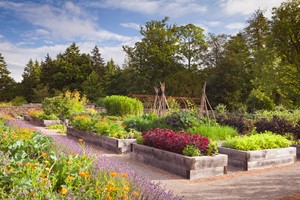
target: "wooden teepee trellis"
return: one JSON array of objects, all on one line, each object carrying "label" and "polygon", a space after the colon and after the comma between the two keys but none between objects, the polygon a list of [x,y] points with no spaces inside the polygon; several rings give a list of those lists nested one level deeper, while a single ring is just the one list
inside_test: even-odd
[{"label": "wooden teepee trellis", "polygon": [[206,81],[203,86],[202,91],[201,102],[198,115],[200,116],[198,117],[206,117],[208,118],[208,122],[210,125],[210,119],[209,112],[208,108],[209,108],[212,114],[214,121],[215,119],[215,115],[213,109],[210,104],[206,94]]},{"label": "wooden teepee trellis", "polygon": [[167,99],[165,95],[165,83],[160,83],[161,96],[159,96],[159,89],[160,88],[154,87],[156,95],[155,98],[153,108],[153,112],[158,114],[160,116],[164,115],[166,112],[169,106],[168,105]]}]

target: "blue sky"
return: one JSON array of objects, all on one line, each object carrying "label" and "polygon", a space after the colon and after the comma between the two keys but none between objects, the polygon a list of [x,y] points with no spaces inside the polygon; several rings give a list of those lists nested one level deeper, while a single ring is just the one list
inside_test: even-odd
[{"label": "blue sky", "polygon": [[217,34],[223,33],[233,35],[244,28],[248,19],[249,19],[255,10],[259,9],[265,10],[266,17],[271,17],[271,8],[279,5],[286,0],[73,0],[69,1],[59,0],[0,0],[0,52],[4,57],[13,78],[17,81],[21,81],[21,75],[30,58],[40,61],[49,53],[53,58],[59,53],[62,52],[74,41],[83,53],[89,53],[96,44],[99,47],[102,55],[106,61],[112,58],[115,62],[121,66],[124,60],[125,56],[122,50],[122,45],[128,45],[133,46],[135,42],[140,39],[139,29],[147,22],[153,20],[161,20],[166,16],[170,17],[169,23],[180,25],[192,23],[201,27],[205,30],[205,34],[211,32]]}]

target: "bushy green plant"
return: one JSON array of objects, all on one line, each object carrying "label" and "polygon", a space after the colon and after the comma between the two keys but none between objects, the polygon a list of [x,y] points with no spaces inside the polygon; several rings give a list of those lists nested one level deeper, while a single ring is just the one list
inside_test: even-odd
[{"label": "bushy green plant", "polygon": [[75,91],[72,93],[68,91],[64,93],[66,94],[61,94],[61,95],[50,98],[45,98],[42,104],[44,112],[48,115],[53,114],[57,116],[61,119],[66,119],[71,118],[71,116],[77,113],[80,113],[84,111],[84,106],[86,102],[87,101],[85,97],[80,97],[79,91]]},{"label": "bushy green plant", "polygon": [[31,110],[30,112],[29,110],[29,114],[28,112],[29,116],[30,116],[37,119],[48,120],[57,120],[59,119],[56,115],[52,113],[53,114],[47,114],[43,112],[45,111],[39,110]]},{"label": "bushy green plant", "polygon": [[[186,130],[191,127],[195,126],[198,122],[197,116],[195,112],[187,111],[179,111],[166,116],[160,120],[162,121],[166,124],[167,128],[177,131],[184,130]],[[161,121],[160,124],[161,125],[162,125]],[[162,128],[164,127],[159,127]]]},{"label": "bushy green plant", "polygon": [[215,108],[215,110],[216,110],[218,114],[225,114],[227,111],[227,106],[224,104],[219,103]]},{"label": "bushy green plant", "polygon": [[131,116],[125,119],[124,122],[126,129],[134,129],[141,132],[149,130],[152,128],[153,128],[155,120],[157,119],[157,115],[153,114],[145,114],[141,116]]},{"label": "bushy green plant", "polygon": [[132,98],[124,96],[112,95],[113,96],[108,96],[103,99],[102,102],[109,116],[110,115],[120,116],[127,115],[137,115],[139,116],[143,114],[144,107],[143,106],[142,102],[134,98]]},{"label": "bushy green plant", "polygon": [[20,96],[15,97],[12,101],[11,99],[11,104],[14,106],[19,106],[25,104],[27,104],[28,103],[25,98],[26,97]]},{"label": "bushy green plant", "polygon": [[270,132],[266,132],[262,134],[254,133],[250,135],[245,135],[241,137],[236,137],[227,139],[227,141],[222,145],[225,147],[241,150],[247,151],[256,150],[269,149],[278,148],[282,148],[290,146],[293,143],[287,139],[283,136],[274,134],[275,133]]},{"label": "bushy green plant", "polygon": [[58,130],[59,133],[61,133],[65,134],[67,130],[66,128],[67,127],[62,124],[54,124],[56,125],[51,125],[47,127],[47,129],[51,129]]},{"label": "bushy green plant", "polygon": [[196,146],[190,145],[186,145],[183,150],[182,154],[184,155],[193,157],[194,156],[199,156],[201,155],[201,151],[198,149],[194,147]]},{"label": "bushy green plant", "polygon": [[172,113],[174,112],[178,112],[180,110],[180,106],[178,102],[177,102],[175,98],[169,97],[167,98],[168,106],[168,112]]},{"label": "bushy green plant", "polygon": [[125,136],[127,133],[123,126],[119,123],[118,122],[106,119],[103,119],[99,120],[95,123],[93,131],[94,132],[98,134],[107,136],[112,137],[123,139],[125,138]]},{"label": "bushy green plant", "polygon": [[201,125],[195,126],[193,127],[188,129],[187,132],[193,134],[200,134],[204,136],[209,138],[211,140],[216,141],[220,141],[225,140],[232,137],[238,136],[238,134],[237,130],[231,127],[227,126],[220,126],[218,125],[214,126],[210,126],[203,124],[199,124]]},{"label": "bushy green plant", "polygon": [[300,122],[300,109],[296,109],[292,110],[286,109],[284,106],[280,105],[281,106],[276,106],[274,110],[260,110],[256,112],[255,117],[257,120],[265,118],[266,119],[269,121],[271,121],[274,116],[276,116],[280,118],[284,118],[294,124],[296,124],[299,120]]}]

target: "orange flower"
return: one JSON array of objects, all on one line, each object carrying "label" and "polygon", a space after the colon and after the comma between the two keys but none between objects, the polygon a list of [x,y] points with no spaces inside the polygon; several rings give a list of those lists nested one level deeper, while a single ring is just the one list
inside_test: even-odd
[{"label": "orange flower", "polygon": [[68,191],[66,188],[62,188],[60,192],[61,192],[61,194],[65,195],[69,192]]},{"label": "orange flower", "polygon": [[79,176],[83,177],[87,174],[85,172],[81,172],[80,171]]},{"label": "orange flower", "polygon": [[10,169],[8,170],[6,170],[6,172],[10,173],[14,170]]},{"label": "orange flower", "polygon": [[50,180],[47,178],[46,178],[42,181],[47,182]]},{"label": "orange flower", "polygon": [[42,178],[45,178],[46,176],[46,174],[40,174],[41,179]]},{"label": "orange flower", "polygon": [[121,175],[123,178],[127,178],[128,175],[126,173],[122,173]]},{"label": "orange flower", "polygon": [[117,176],[119,174],[116,172],[112,172],[110,175],[113,177]]},{"label": "orange flower", "polygon": [[114,199],[110,196],[108,196],[107,200],[112,200]]},{"label": "orange flower", "polygon": [[97,189],[94,191],[97,193],[101,192]]},{"label": "orange flower", "polygon": [[47,156],[47,153],[43,152],[42,151],[42,156],[45,157]]},{"label": "orange flower", "polygon": [[27,162],[25,165],[27,167],[31,166],[31,164]]}]

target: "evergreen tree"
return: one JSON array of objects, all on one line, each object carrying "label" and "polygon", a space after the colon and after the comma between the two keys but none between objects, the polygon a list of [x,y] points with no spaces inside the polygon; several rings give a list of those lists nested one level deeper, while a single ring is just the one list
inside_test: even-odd
[{"label": "evergreen tree", "polygon": [[0,52],[0,101],[8,101],[10,100],[15,96],[14,91],[15,81],[10,77],[10,73],[7,68],[7,65],[4,58]]}]

